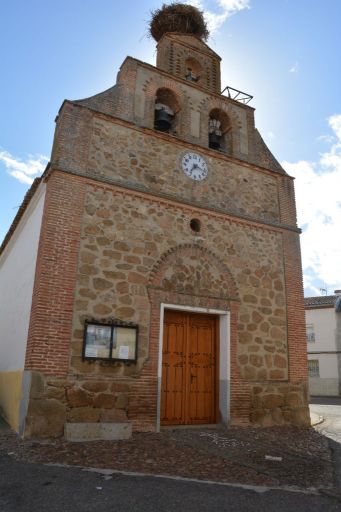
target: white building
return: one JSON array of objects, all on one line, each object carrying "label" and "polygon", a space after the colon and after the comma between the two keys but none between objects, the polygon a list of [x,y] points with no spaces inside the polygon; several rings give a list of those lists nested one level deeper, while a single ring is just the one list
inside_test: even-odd
[{"label": "white building", "polygon": [[330,295],[305,298],[308,364],[310,394],[315,395],[336,396],[341,394],[341,290],[335,290],[335,295]]}]

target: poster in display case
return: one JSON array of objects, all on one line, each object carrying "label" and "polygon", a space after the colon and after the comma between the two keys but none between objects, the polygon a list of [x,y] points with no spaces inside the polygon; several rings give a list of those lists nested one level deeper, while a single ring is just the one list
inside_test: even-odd
[{"label": "poster in display case", "polygon": [[138,328],[136,325],[124,325],[117,323],[112,323],[108,324],[96,322],[85,321],[83,349],[83,358],[88,360],[95,359],[114,361],[136,362],[137,356],[137,350]]}]

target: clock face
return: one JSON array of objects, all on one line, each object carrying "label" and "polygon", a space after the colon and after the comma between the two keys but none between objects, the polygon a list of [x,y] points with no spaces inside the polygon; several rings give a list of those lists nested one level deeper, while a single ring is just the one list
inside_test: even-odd
[{"label": "clock face", "polygon": [[182,166],[183,170],[188,177],[196,181],[200,181],[206,178],[208,174],[208,166],[204,158],[200,155],[192,152],[188,152],[183,156],[182,161]]}]

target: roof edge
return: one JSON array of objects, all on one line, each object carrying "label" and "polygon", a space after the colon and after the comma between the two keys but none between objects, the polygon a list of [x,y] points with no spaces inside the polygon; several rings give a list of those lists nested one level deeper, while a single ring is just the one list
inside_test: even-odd
[{"label": "roof edge", "polygon": [[26,210],[34,196],[48,169],[50,165],[49,162],[42,176],[35,178],[32,184],[26,193],[22,202],[8,230],[0,246],[0,257],[4,253],[5,249],[9,243],[17,228]]},{"label": "roof edge", "polygon": [[333,294],[333,295],[314,296],[310,297],[305,297],[304,299],[305,309],[314,309],[333,308],[337,299],[340,295]]}]

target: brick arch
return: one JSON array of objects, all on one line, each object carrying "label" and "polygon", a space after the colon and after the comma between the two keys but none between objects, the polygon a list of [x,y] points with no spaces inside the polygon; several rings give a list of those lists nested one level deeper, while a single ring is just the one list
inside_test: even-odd
[{"label": "brick arch", "polygon": [[186,59],[185,57],[185,73],[189,67],[197,80],[201,78],[202,68],[203,70],[203,65],[197,57],[197,56],[194,57],[190,54],[188,54]]},{"label": "brick arch", "polygon": [[144,123],[146,127],[153,128],[154,126],[154,109],[156,93],[160,89],[168,89],[175,95],[180,108],[177,114],[177,120],[176,125],[179,136],[183,131],[183,124],[184,112],[186,109],[186,102],[183,91],[179,88],[175,82],[162,76],[158,76],[151,78],[145,82],[142,88],[145,94]]},{"label": "brick arch", "polygon": [[149,283],[149,287],[170,292],[184,293],[189,295],[210,296],[218,297],[229,300],[238,300],[239,296],[237,287],[233,277],[227,266],[210,250],[204,247],[192,244],[184,244],[171,249],[163,254],[150,273]]},{"label": "brick arch", "polygon": [[[222,260],[210,250],[200,245],[192,244],[182,244],[167,251],[162,255],[151,271],[148,286],[148,294],[150,302],[150,317],[149,358],[148,363],[154,372],[158,372],[160,349],[161,321],[162,303],[166,308],[170,305],[180,310],[189,308],[193,310],[229,312],[229,331],[230,343],[229,352],[227,352],[226,340],[222,342],[230,363],[231,387],[231,421],[247,424],[248,420],[249,408],[244,406],[240,413],[240,395],[245,404],[245,385],[241,383],[241,377],[237,361],[237,335],[238,313],[240,301],[236,284],[229,270]],[[194,262],[194,268],[196,262],[203,263],[204,267],[209,268],[214,267],[221,277],[221,281],[227,284],[220,295],[196,295],[192,292],[180,290],[176,287],[164,286],[164,279],[169,269],[174,269],[175,264],[185,260]],[[156,409],[158,396],[154,395],[154,403]],[[150,403],[150,395],[147,402]]]},{"label": "brick arch", "polygon": [[242,125],[241,121],[238,115],[232,107],[232,106],[223,100],[218,98],[211,98],[207,97],[201,102],[200,107],[202,115],[201,116],[201,133],[207,134],[207,145],[208,143],[208,125],[209,115],[211,111],[216,109],[221,111],[229,117],[231,125],[231,130],[232,144],[231,153],[239,153],[240,147],[240,132]]},{"label": "brick arch", "polygon": [[186,48],[178,51],[177,54],[177,59],[179,62],[178,64],[180,68],[177,73],[182,79],[185,79],[186,73],[186,67],[187,62],[191,60],[197,63],[200,69],[197,70],[198,77],[199,79],[198,84],[203,85],[204,83],[204,71],[207,66],[204,56],[203,56],[197,52],[194,52],[190,49]]},{"label": "brick arch", "polygon": [[226,113],[229,117],[233,128],[238,130],[242,127],[242,123],[239,117],[234,108],[227,102],[220,98],[210,98],[208,95],[200,104],[200,108],[202,112],[208,116],[209,112],[213,110],[213,109],[217,109],[221,110]]}]

